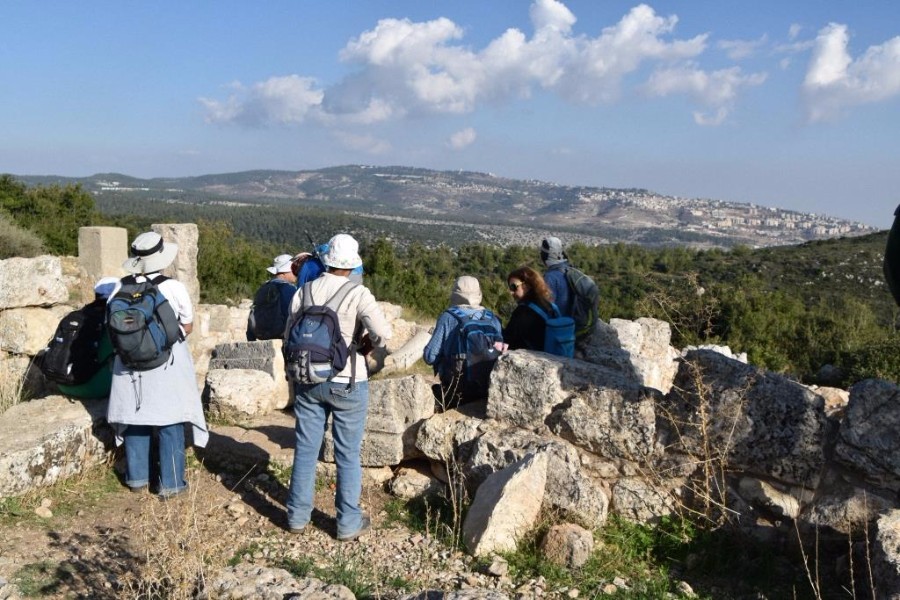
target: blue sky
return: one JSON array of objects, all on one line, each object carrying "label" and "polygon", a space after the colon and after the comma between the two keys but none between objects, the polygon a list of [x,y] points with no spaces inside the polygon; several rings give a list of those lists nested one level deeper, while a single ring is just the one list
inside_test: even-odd
[{"label": "blue sky", "polygon": [[186,176],[256,169],[300,170],[351,163],[470,170],[577,185],[647,188],[664,194],[738,201],[832,215],[888,228],[900,195],[900,4],[894,0],[777,0],[669,0],[644,4],[607,0],[458,0],[439,2],[417,0],[295,1],[262,2],[4,2],[0,7],[0,173],[84,176],[100,172],[119,172],[140,177]]}]

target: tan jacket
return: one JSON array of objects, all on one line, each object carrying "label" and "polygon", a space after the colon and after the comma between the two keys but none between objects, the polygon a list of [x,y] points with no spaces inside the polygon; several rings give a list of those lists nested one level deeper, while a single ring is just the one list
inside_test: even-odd
[{"label": "tan jacket", "polygon": [[[373,345],[377,347],[383,346],[392,336],[392,329],[369,289],[362,285],[358,285],[350,291],[337,311],[342,335],[346,344],[350,345],[357,321],[362,323],[364,331],[368,333]],[[316,304],[325,304],[349,278],[325,272],[311,283],[312,295]],[[296,321],[303,302],[303,290],[301,286],[295,294],[291,302],[290,313],[283,338],[287,339],[292,324]],[[368,380],[366,362],[362,356],[357,356],[355,380],[360,381]],[[340,374],[334,377],[334,381],[344,383],[348,382],[351,374],[351,360],[347,364]]]}]

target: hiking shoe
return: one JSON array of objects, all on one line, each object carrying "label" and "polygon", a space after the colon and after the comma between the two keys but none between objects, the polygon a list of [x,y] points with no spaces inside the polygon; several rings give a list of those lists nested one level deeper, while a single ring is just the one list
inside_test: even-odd
[{"label": "hiking shoe", "polygon": [[288,527],[288,531],[293,534],[301,534],[305,531],[306,525],[305,525],[294,527],[290,526]]},{"label": "hiking shoe", "polygon": [[132,487],[128,487],[128,488],[131,493],[135,493],[138,494],[143,493],[148,489],[148,485],[146,483],[145,485]]},{"label": "hiking shoe", "polygon": [[362,517],[359,529],[353,533],[348,535],[338,535],[337,539],[343,542],[356,540],[371,529],[371,521],[369,516],[364,514]]},{"label": "hiking shoe", "polygon": [[157,495],[161,501],[167,501],[183,494],[188,491],[189,487],[190,486],[186,485],[185,486],[176,490],[172,491],[172,490],[161,492]]}]

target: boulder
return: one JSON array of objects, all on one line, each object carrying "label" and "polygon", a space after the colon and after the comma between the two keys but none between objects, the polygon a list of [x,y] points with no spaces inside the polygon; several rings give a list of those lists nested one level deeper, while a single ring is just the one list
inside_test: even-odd
[{"label": "boulder", "polygon": [[567,403],[577,390],[584,390],[591,386],[604,389],[617,390],[631,389],[635,395],[640,386],[631,379],[616,371],[580,360],[564,358],[539,352],[519,350],[507,352],[499,358],[492,372],[487,407],[487,416],[503,422],[527,428],[541,427],[552,412]]},{"label": "boulder", "polygon": [[603,484],[588,473],[576,449],[564,441],[515,428],[497,428],[489,430],[475,440],[469,457],[463,468],[469,490],[473,491],[490,475],[531,454],[546,453],[549,461],[548,478],[545,500],[547,506],[564,511],[591,527],[599,527],[606,521],[609,504],[609,494]]},{"label": "boulder", "polygon": [[0,311],[0,349],[15,354],[34,356],[45,347],[52,337],[62,317],[70,311],[72,307],[56,306],[50,309],[34,308],[18,308]]},{"label": "boulder", "polygon": [[850,399],[840,426],[835,452],[835,456],[838,462],[859,472],[866,480],[896,492],[900,491],[900,400],[900,388],[896,384],[880,380],[871,379],[859,382],[850,388]]},{"label": "boulder", "polygon": [[[387,466],[396,465],[405,460],[422,457],[415,444],[418,430],[423,421],[434,414],[434,400],[429,383],[420,374],[400,378],[369,381],[369,401],[368,414],[361,452],[362,466]],[[332,436],[327,430],[325,438],[324,460],[334,462]]]},{"label": "boulder", "polygon": [[619,319],[610,319],[608,324],[600,324],[588,347],[583,350],[584,360],[618,370],[644,386],[653,388],[666,393],[670,390],[677,368],[675,360],[679,353],[670,345],[671,335],[671,327],[667,322],[650,318],[640,318],[634,321]]},{"label": "boulder", "polygon": [[683,481],[677,480],[664,480],[660,479],[652,483],[650,479],[638,477],[625,477],[617,480],[612,488],[611,499],[612,510],[619,516],[636,523],[656,523],[663,517],[674,513],[677,506],[677,489]]},{"label": "boulder", "polygon": [[48,306],[67,302],[69,297],[68,289],[63,282],[60,257],[46,255],[33,258],[22,258],[18,257],[0,260],[0,310],[14,308]]},{"label": "boulder", "polygon": [[432,475],[427,464],[410,467],[401,467],[389,482],[388,489],[393,495],[406,500],[437,495],[444,491],[445,486],[439,479]]},{"label": "boulder", "polygon": [[544,452],[529,454],[518,461],[488,477],[479,488],[468,510],[462,529],[463,540],[469,552],[475,556],[484,556],[494,552],[513,552],[519,540],[534,528],[540,511],[547,479],[548,457]]},{"label": "boulder", "polygon": [[49,486],[104,462],[108,459],[109,430],[96,424],[105,418],[107,405],[105,401],[73,401],[61,396],[51,396],[17,404],[0,415],[0,431],[4,432],[0,440],[0,498],[21,495],[36,487]]},{"label": "boulder", "polygon": [[208,372],[206,392],[210,414],[218,419],[231,420],[239,420],[244,418],[267,414],[272,411],[284,407],[285,394],[279,389],[274,379],[263,371],[248,369],[216,369]]},{"label": "boulder", "polygon": [[291,386],[285,378],[284,361],[281,350],[282,340],[261,340],[263,341],[222,343],[215,346],[209,361],[207,373],[217,370],[257,370],[269,376],[272,384],[266,384],[266,390],[272,394],[272,398],[269,403],[273,408],[280,409],[287,407],[292,403]]},{"label": "boulder", "polygon": [[464,461],[468,459],[468,451],[473,441],[480,434],[484,421],[476,415],[480,412],[483,418],[484,402],[463,405],[457,408],[433,415],[422,423],[418,430],[415,444],[417,449],[425,456],[431,460],[447,462],[453,460]]},{"label": "boulder", "polygon": [[589,560],[594,549],[594,540],[591,532],[575,524],[569,523],[564,523],[551,526],[541,541],[540,549],[543,557],[551,563],[570,570],[580,568]]},{"label": "boulder", "polygon": [[196,224],[192,223],[183,224],[151,224],[151,230],[157,233],[167,242],[177,244],[178,251],[174,260],[162,273],[181,282],[186,288],[194,306],[199,305],[200,291],[197,264],[199,241],[199,230]]},{"label": "boulder", "polygon": [[688,353],[680,365],[673,389],[659,405],[657,426],[670,450],[682,454],[686,464],[727,464],[730,471],[738,470],[791,485],[815,489],[825,464],[825,443],[834,433],[825,415],[823,399],[804,386],[779,375],[739,362],[713,351],[699,350]]},{"label": "boulder", "polygon": [[872,559],[872,566],[877,598],[895,600],[900,598],[900,510],[893,510],[879,517],[877,522]]},{"label": "boulder", "polygon": [[233,600],[283,600],[287,598],[315,598],[325,600],[355,600],[355,595],[348,587],[338,584],[330,584],[311,577],[296,578],[284,569],[264,567],[244,563],[233,566],[228,566],[216,574],[209,583],[207,589],[198,595],[198,600],[209,600],[213,598]]}]

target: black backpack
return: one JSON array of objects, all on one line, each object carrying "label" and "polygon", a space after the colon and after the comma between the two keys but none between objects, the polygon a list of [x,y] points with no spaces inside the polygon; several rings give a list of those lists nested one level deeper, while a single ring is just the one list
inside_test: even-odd
[{"label": "black backpack", "polygon": [[66,385],[78,385],[87,382],[101,367],[105,359],[98,357],[98,348],[105,332],[105,301],[99,301],[69,313],[60,321],[54,334],[47,346],[39,355],[39,367],[44,376],[54,382]]},{"label": "black backpack", "polygon": [[598,318],[598,306],[600,294],[599,289],[594,280],[581,271],[572,267],[566,267],[565,272],[566,279],[570,290],[573,295],[572,302],[571,315],[575,323],[575,333],[576,339],[581,339],[592,332]]},{"label": "black backpack", "polygon": [[[312,281],[303,285],[303,302],[297,320],[292,324],[283,350],[287,375],[296,383],[305,385],[326,382],[345,368],[348,357],[355,362],[355,342],[348,348],[341,333],[339,319],[336,312],[348,294],[357,284],[348,280],[326,303],[320,304],[315,301],[311,292]],[[351,387],[355,378],[355,371],[351,379]]]},{"label": "black backpack", "polygon": [[282,311],[281,298],[281,286],[287,283],[278,283],[274,280],[270,280],[257,291],[249,314],[248,331],[252,332],[253,336],[257,340],[281,339],[283,337],[286,323],[288,317],[287,313]]},{"label": "black backpack", "polygon": [[494,325],[494,314],[488,309],[467,314],[460,307],[453,306],[446,311],[458,320],[458,325],[448,342],[450,354],[447,358],[451,361],[453,377],[462,383],[462,392],[474,396],[485,396],[489,386],[490,374],[497,359],[501,353],[493,344],[503,341],[502,334]]},{"label": "black backpack", "polygon": [[885,252],[883,267],[884,275],[890,291],[896,303],[900,306],[900,207],[899,205],[894,214],[894,220],[888,236]]},{"label": "black backpack", "polygon": [[149,370],[162,365],[170,359],[172,346],[183,338],[173,307],[156,286],[169,278],[160,275],[153,280],[143,277],[139,283],[134,275],[121,279],[121,288],[107,303],[107,320],[112,344],[117,354],[127,368],[137,371]]}]

